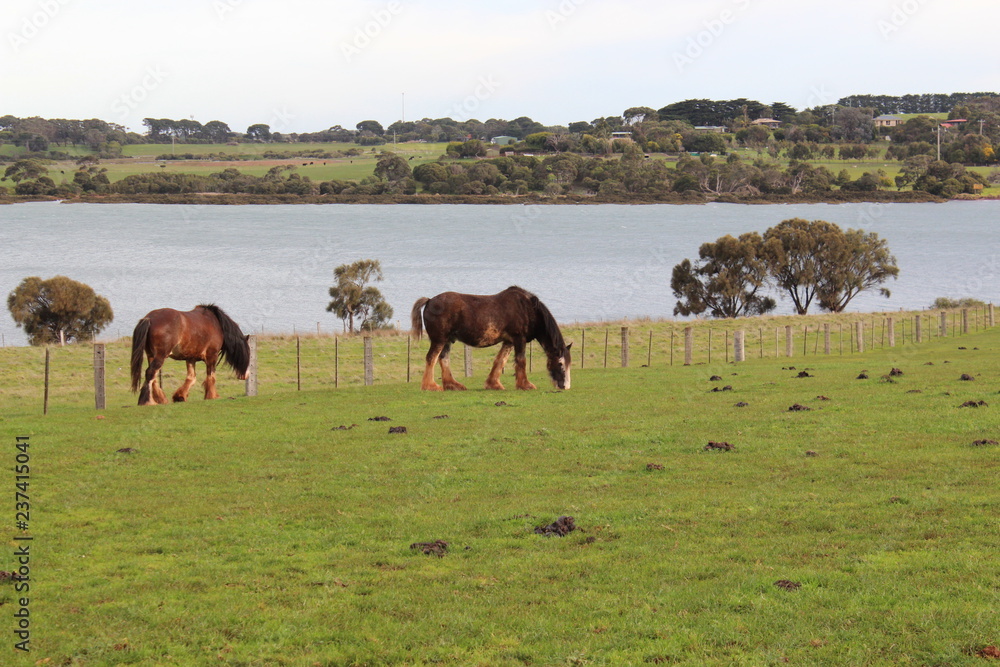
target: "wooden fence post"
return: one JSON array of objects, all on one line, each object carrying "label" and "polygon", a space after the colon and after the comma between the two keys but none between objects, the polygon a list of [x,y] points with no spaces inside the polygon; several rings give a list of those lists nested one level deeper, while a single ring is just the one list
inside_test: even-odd
[{"label": "wooden fence post", "polygon": [[918,314],[915,317],[915,343],[922,343],[922,316]]},{"label": "wooden fence post", "polygon": [[988,306],[988,326],[992,328],[995,326],[994,309],[994,303],[990,303]]},{"label": "wooden fence post", "polygon": [[652,345],[653,333],[651,329],[649,332],[647,354],[647,367],[651,367],[651,359]]},{"label": "wooden fence post", "polygon": [[824,355],[831,355],[831,337],[830,324],[825,322],[824,327]]},{"label": "wooden fence post", "polygon": [[605,343],[604,348],[604,365],[603,363],[604,368],[607,368],[608,351],[609,331],[606,327]]},{"label": "wooden fence post", "polygon": [[944,310],[940,314],[939,336],[943,337],[947,336],[947,314]]},{"label": "wooden fence post", "polygon": [[745,361],[745,333],[742,329],[734,332],[733,342],[734,348],[734,362],[738,363]]},{"label": "wooden fence post", "polygon": [[968,309],[964,307],[961,311],[962,334],[969,334],[969,326]]},{"label": "wooden fence post", "polygon": [[408,384],[411,380],[411,336],[407,335],[406,337],[407,341],[407,349],[406,372],[406,381]]},{"label": "wooden fence post", "polygon": [[581,333],[580,356],[580,369],[584,368],[585,356],[585,329],[581,327]]},{"label": "wooden fence post", "polygon": [[472,347],[466,344],[464,347],[464,369],[465,377],[472,377],[473,373],[472,360]]},{"label": "wooden fence post", "polygon": [[864,342],[864,324],[862,320],[858,320],[855,324],[856,333],[857,349],[857,353],[862,353],[865,351]]},{"label": "wooden fence post", "polygon": [[249,361],[245,385],[245,395],[251,397],[257,396],[258,390],[258,368],[257,339],[257,335],[250,335],[248,339],[249,353]]},{"label": "wooden fence post", "polygon": [[693,328],[689,326],[684,329],[685,337],[684,365],[691,365],[693,361]]},{"label": "wooden fence post", "polygon": [[673,366],[674,357],[675,335],[675,331],[671,328],[670,352],[670,366]]},{"label": "wooden fence post", "polygon": [[621,366],[624,368],[629,366],[629,327],[625,326],[621,326]]},{"label": "wooden fence post", "polygon": [[301,354],[300,337],[296,335],[296,366],[297,386],[297,390],[300,391],[301,389]]},{"label": "wooden fence post", "polygon": [[785,329],[786,347],[786,357],[793,357],[793,334],[791,325],[786,325]]},{"label": "wooden fence post", "polygon": [[334,378],[334,382],[335,388],[339,388],[339,336],[335,336],[335,351]]},{"label": "wooden fence post", "polygon": [[95,409],[102,410],[106,408],[106,381],[105,367],[106,355],[105,344],[101,343],[94,343],[94,378],[95,400]]},{"label": "wooden fence post", "polygon": [[44,374],[44,383],[43,406],[43,415],[46,415],[48,410],[50,377],[50,348],[46,346],[45,351]]},{"label": "wooden fence post", "polygon": [[373,361],[373,345],[371,336],[364,336],[364,380],[365,386],[369,386],[373,385],[374,374]]},{"label": "wooden fence post", "polygon": [[887,338],[889,348],[895,347],[895,333],[894,318],[888,316],[887,321]]}]

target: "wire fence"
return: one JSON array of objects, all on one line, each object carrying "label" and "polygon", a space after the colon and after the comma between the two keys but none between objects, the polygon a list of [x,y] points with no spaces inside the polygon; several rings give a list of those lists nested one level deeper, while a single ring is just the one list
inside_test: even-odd
[{"label": "wire fence", "polygon": [[[783,317],[683,322],[650,322],[563,326],[562,333],[573,344],[573,368],[578,372],[606,368],[752,362],[757,359],[860,354],[872,350],[916,345],[929,340],[970,334],[995,326],[994,307],[990,304],[981,308],[934,312]],[[224,364],[217,369],[217,390],[222,397],[275,394],[290,391],[420,382],[428,341],[415,341],[403,332],[379,332],[374,335],[273,335],[252,337],[256,361],[250,381],[237,380]],[[0,399],[5,411],[44,412],[62,407],[136,405],[136,396],[130,392],[131,339],[43,348],[0,348]],[[498,348],[475,349],[458,344],[452,347],[452,370],[458,378],[485,379]],[[160,376],[168,397],[185,379],[184,363],[167,361]],[[527,350],[529,374],[545,372],[545,354],[535,342]],[[191,388],[189,400],[201,399],[201,384]],[[198,384],[204,380],[204,365],[198,365]],[[514,372],[510,361],[506,373]]]}]

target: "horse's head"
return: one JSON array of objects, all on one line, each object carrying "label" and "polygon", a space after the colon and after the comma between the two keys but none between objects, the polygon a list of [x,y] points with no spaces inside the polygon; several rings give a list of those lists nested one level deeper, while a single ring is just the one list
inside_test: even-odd
[{"label": "horse's head", "polygon": [[548,371],[555,387],[562,390],[568,390],[571,386],[571,355],[570,350],[572,342],[553,353],[555,354],[548,355],[547,365]]}]

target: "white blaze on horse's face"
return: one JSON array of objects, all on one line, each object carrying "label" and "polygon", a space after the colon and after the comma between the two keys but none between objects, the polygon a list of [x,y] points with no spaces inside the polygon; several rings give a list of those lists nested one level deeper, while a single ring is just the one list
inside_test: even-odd
[{"label": "white blaze on horse's face", "polygon": [[571,386],[571,371],[569,363],[567,361],[567,355],[560,359],[560,364],[564,372],[564,385],[563,389],[569,390]]},{"label": "white blaze on horse's face", "polygon": [[[570,348],[572,343],[569,344],[559,356],[554,365],[558,368],[558,372],[553,374],[554,376],[553,383],[557,389],[566,390],[570,389],[571,385],[571,363]],[[558,376],[559,380],[555,379]]]}]

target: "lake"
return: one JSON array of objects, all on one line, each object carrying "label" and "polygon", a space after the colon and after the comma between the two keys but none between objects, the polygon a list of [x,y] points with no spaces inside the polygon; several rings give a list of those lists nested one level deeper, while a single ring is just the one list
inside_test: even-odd
[{"label": "lake", "polygon": [[[393,319],[408,328],[410,308],[417,298],[449,290],[487,294],[517,284],[536,293],[562,323],[628,318],[671,318],[675,300],[669,286],[672,267],[685,258],[696,259],[699,245],[723,235],[765,230],[787,218],[823,219],[847,228],[862,228],[886,239],[901,268],[899,279],[888,283],[891,299],[864,293],[848,305],[851,312],[926,308],[940,296],[998,301],[1000,293],[1000,201],[958,201],[940,204],[664,205],[509,205],[318,205],[226,206],[34,203],[0,206],[0,289],[8,295],[24,277],[64,275],[89,285],[110,301],[116,317],[103,336],[129,335],[137,320],[152,308],[169,307],[186,310],[201,302],[217,302],[248,331],[292,332],[341,332],[342,322],[326,311],[335,266],[366,258],[381,260],[385,280],[377,285],[395,311]],[[0,334],[5,345],[25,345],[26,338],[6,312],[0,320]],[[788,299],[779,299],[779,312],[793,312]]]}]

